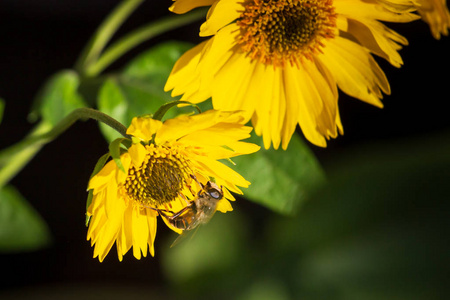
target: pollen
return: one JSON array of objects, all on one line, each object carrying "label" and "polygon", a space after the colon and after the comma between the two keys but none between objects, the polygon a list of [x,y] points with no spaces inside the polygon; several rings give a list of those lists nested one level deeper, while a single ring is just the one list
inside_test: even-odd
[{"label": "pollen", "polygon": [[241,48],[250,57],[262,63],[276,67],[283,67],[288,63],[298,66],[304,58],[312,60],[313,55],[320,53],[323,46],[323,40],[333,38],[336,25],[336,14],[331,0],[245,0],[243,5],[245,8],[237,22],[241,32],[238,42]]},{"label": "pollen", "polygon": [[126,181],[124,186],[129,197],[137,201],[142,205],[146,205],[155,207],[166,204],[176,199],[181,193],[183,189],[187,186],[190,179],[191,170],[188,159],[176,148],[171,148],[163,146],[156,146],[152,144],[146,147],[148,152],[142,164],[138,167],[134,166],[130,167]]}]

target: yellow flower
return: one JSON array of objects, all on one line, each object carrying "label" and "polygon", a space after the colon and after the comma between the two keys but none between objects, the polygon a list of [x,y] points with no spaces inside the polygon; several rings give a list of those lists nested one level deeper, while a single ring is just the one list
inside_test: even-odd
[{"label": "yellow flower", "polygon": [[441,35],[442,34],[446,36],[448,35],[448,30],[450,27],[450,14],[448,9],[446,5],[446,0],[418,0],[417,9],[422,18],[429,26],[432,34],[435,39],[440,39]]},{"label": "yellow flower", "polygon": [[[249,137],[252,128],[243,125],[245,120],[240,112],[223,112],[211,110],[194,116],[182,116],[163,122],[149,118],[134,118],[126,133],[134,137],[131,147],[119,157],[125,171],[120,169],[115,161],[111,160],[90,180],[88,189],[93,191],[93,198],[86,215],[91,216],[87,237],[95,247],[93,255],[102,261],[116,242],[119,261],[133,246],[133,255],[138,259],[147,255],[148,246],[153,257],[154,253],[154,243],[158,213],[153,208],[175,211],[179,211],[196,196],[200,188],[194,178],[203,184],[212,179],[223,189],[224,197],[218,202],[217,210],[224,212],[233,210],[228,200],[235,200],[230,191],[241,194],[239,187],[247,187],[250,183],[237,173],[217,160],[255,152],[260,146],[239,141]],[[180,231],[173,227],[163,218],[168,226],[179,233]]]},{"label": "yellow flower", "polygon": [[377,55],[387,60],[396,67],[403,65],[398,50],[408,43],[406,39],[378,21],[407,22],[420,18],[411,12],[415,10],[413,1],[407,0],[223,0],[216,1],[177,0],[170,9],[174,12],[183,13],[197,6],[212,5],[208,13],[206,22],[200,28],[200,36],[213,36],[187,52],[176,62],[164,90],[172,90],[172,96],[184,94],[182,99],[197,103],[212,97],[214,109],[244,110],[246,119],[251,120],[258,135],[263,135],[265,148],[269,148],[272,142],[275,149],[281,144],[285,150],[298,123],[306,138],[318,146],[326,147],[326,139],[333,138],[343,131],[338,109],[338,87],[346,94],[381,108],[383,93],[390,94],[390,87],[385,75],[372,56]]}]

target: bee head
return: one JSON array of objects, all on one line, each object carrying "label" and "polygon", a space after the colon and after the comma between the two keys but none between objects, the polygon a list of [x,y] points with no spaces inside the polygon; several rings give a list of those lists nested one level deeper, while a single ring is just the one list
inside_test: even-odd
[{"label": "bee head", "polygon": [[205,192],[212,198],[218,200],[222,199],[223,197],[223,193],[221,188],[216,184],[214,182],[208,181],[206,185],[204,187]]}]

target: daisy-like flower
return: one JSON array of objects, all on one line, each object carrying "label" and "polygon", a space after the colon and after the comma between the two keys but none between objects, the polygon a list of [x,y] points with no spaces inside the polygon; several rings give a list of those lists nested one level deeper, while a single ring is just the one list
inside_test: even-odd
[{"label": "daisy-like flower", "polygon": [[[258,150],[260,146],[239,141],[249,137],[252,128],[244,125],[245,120],[241,112],[223,112],[212,110],[193,116],[182,116],[163,122],[149,118],[134,118],[127,132],[133,139],[133,143],[126,152],[120,155],[121,167],[112,159],[90,180],[88,189],[93,191],[92,202],[88,208],[87,215],[90,219],[87,237],[94,249],[94,258],[98,256],[102,262],[115,242],[119,260],[133,247],[133,255],[138,259],[147,255],[148,249],[153,257],[158,213],[155,209],[177,212],[194,199],[200,189],[197,180],[205,185],[208,180],[215,180],[216,184],[222,187],[224,195],[217,205],[217,210],[224,212],[233,210],[229,201],[235,199],[230,192],[242,194],[238,187],[247,187],[250,183],[235,171],[218,161],[240,155],[252,153]],[[163,218],[167,225],[180,234],[180,230],[173,227]]]},{"label": "daisy-like flower", "polygon": [[414,0],[221,0],[215,1],[201,0],[177,0],[170,9],[174,12],[183,13],[197,6],[212,5],[208,13],[206,22],[200,27],[200,36],[213,36],[185,53],[176,63],[165,86],[174,96],[183,94],[182,98],[197,103],[211,98],[215,109],[244,110],[246,119],[252,121],[256,133],[263,136],[265,148],[269,148],[272,142],[275,149],[281,144],[285,150],[298,123],[307,139],[315,145],[326,147],[326,139],[333,138],[343,131],[338,109],[338,87],[346,94],[381,108],[383,93],[390,94],[390,87],[385,75],[371,54],[379,55],[396,67],[402,66],[402,60],[398,52],[402,45],[407,45],[407,40],[379,21],[408,22],[420,18],[414,14]]},{"label": "daisy-like flower", "polygon": [[446,4],[446,0],[418,0],[417,10],[422,17],[422,18],[429,26],[432,34],[435,39],[440,39],[442,35],[448,36],[448,30],[450,27],[450,14],[448,8]]}]

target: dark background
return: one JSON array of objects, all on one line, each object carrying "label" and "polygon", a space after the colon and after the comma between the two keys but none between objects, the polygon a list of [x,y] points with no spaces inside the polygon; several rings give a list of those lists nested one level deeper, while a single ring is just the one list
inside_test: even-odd
[{"label": "dark background", "polygon": [[[0,254],[0,267],[7,275],[0,282],[0,290],[12,295],[19,290],[26,295],[26,291],[34,288],[58,290],[58,286],[62,285],[69,289],[74,286],[84,285],[88,294],[90,287],[101,285],[110,287],[111,295],[118,296],[123,293],[130,297],[155,291],[152,287],[164,285],[164,280],[157,257],[135,260],[129,252],[120,264],[113,249],[102,264],[92,257],[93,250],[87,241],[84,220],[87,181],[97,158],[106,151],[107,146],[94,121],[78,123],[53,142],[45,146],[12,182],[32,204],[48,223],[54,238],[53,244],[50,248],[32,253]],[[119,1],[101,1],[97,0],[63,1],[53,0],[29,1],[1,0],[0,5],[0,95],[6,102],[5,112],[0,129],[0,150],[22,139],[34,125],[26,121],[33,98],[46,79],[59,70],[72,67],[83,47],[101,21]],[[410,45],[401,51],[405,66],[398,70],[383,61],[379,61],[391,84],[392,95],[384,98],[385,108],[381,110],[341,94],[339,105],[346,135],[331,141],[326,149],[311,147],[326,170],[335,158],[358,145],[376,142],[388,143],[401,139],[431,135],[450,130],[450,124],[446,105],[449,100],[450,38],[444,37],[439,41],[433,39],[426,24],[420,21],[408,24],[392,24],[392,28],[408,38]],[[118,32],[118,36],[138,26],[168,14],[167,9],[171,1],[148,1],[139,8]],[[152,40],[134,50],[111,67],[118,68],[139,52],[163,40],[175,39],[199,42],[197,35],[200,22]],[[240,201],[234,206],[251,215],[266,215],[271,213],[260,206],[245,201]],[[161,226],[156,239],[156,255],[163,250],[158,242],[170,233]],[[122,290],[114,290],[118,282],[122,286]]]}]

